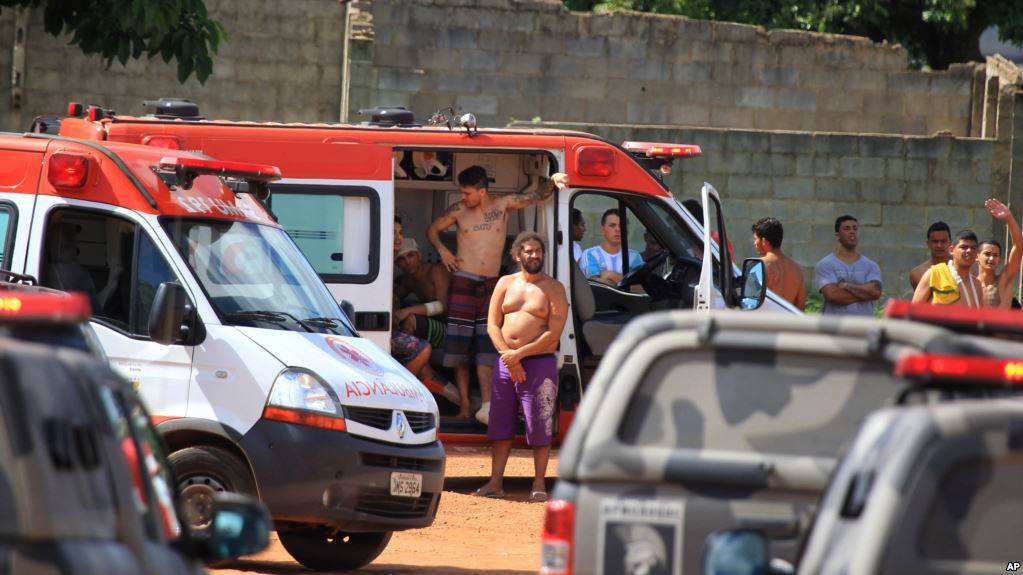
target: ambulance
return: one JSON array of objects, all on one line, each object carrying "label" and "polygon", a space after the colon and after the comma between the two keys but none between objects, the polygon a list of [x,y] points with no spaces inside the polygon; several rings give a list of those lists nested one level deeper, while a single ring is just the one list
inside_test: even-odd
[{"label": "ambulance", "polygon": [[[272,193],[267,204],[281,226],[291,235],[337,300],[352,302],[355,329],[384,350],[390,350],[395,272],[392,241],[395,218],[402,220],[404,236],[416,239],[425,262],[440,258],[425,236],[430,223],[459,199],[457,173],[473,165],[483,166],[488,174],[490,195],[529,193],[556,171],[569,174],[570,188],[556,192],[540,204],[508,214],[506,248],[520,230],[538,231],[548,242],[545,271],[563,283],[570,298],[571,318],[560,340],[557,439],[563,437],[590,378],[613,339],[631,318],[654,310],[723,307],[800,312],[779,296],[742,297],[742,289],[764,283],[762,261],[749,260],[741,271],[727,258],[719,259],[716,239],[728,243],[720,199],[710,184],[698,191],[704,199],[701,211],[689,212],[662,181],[676,160],[701,154],[698,146],[663,143],[627,142],[619,146],[588,133],[545,129],[479,129],[473,116],[440,112],[426,125],[417,124],[410,110],[391,108],[372,109],[364,124],[287,124],[203,119],[193,102],[168,99],[147,102],[155,113],[136,117],[113,113],[98,106],[69,105],[69,115],[47,125],[64,135],[106,142],[127,142],[174,150],[188,150],[224,160],[279,165],[283,178],[268,184]],[[624,265],[625,279],[613,286],[585,277],[573,254],[576,249],[601,244],[600,219],[611,208],[621,213],[622,250],[644,255],[642,266]],[[475,421],[453,417],[454,406],[443,400],[441,436],[446,444],[484,443],[486,427]],[[573,239],[572,214],[577,210],[589,229],[582,239]],[[440,233],[444,246],[455,252],[455,230]],[[510,256],[505,257],[501,273],[517,271]]]},{"label": "ambulance", "polygon": [[443,483],[444,451],[438,439],[438,406],[420,382],[385,352],[358,333],[292,239],[264,207],[269,183],[281,177],[274,166],[214,160],[192,153],[155,147],[30,133],[0,134],[0,265],[11,273],[34,276],[42,286],[85,294],[93,311],[91,328],[113,366],[126,375],[142,395],[167,446],[190,523],[198,529],[210,528],[215,493],[227,491],[258,495],[269,508],[282,544],[300,563],[315,569],[353,569],[368,563],[385,548],[393,531],[428,526],[434,519]]}]

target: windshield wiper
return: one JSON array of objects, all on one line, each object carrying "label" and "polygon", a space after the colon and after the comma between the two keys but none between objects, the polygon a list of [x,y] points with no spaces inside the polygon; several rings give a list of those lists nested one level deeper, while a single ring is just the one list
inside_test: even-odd
[{"label": "windshield wiper", "polygon": [[306,331],[311,333],[316,331],[309,324],[286,312],[279,311],[259,310],[242,310],[244,311],[230,312],[224,315],[245,318],[250,318],[278,323],[289,319],[296,323]]}]

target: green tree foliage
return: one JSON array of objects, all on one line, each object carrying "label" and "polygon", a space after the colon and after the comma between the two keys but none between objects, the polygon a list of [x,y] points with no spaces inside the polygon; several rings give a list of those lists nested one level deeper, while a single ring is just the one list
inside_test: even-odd
[{"label": "green tree foliage", "polygon": [[875,40],[901,44],[907,49],[914,64],[943,69],[954,63],[982,59],[978,47],[980,34],[990,26],[997,26],[1000,40],[1023,46],[1023,0],[562,0],[570,9],[603,12],[626,10],[684,15],[694,18],[755,24],[771,28],[784,28],[865,36]]},{"label": "green tree foliage", "polygon": [[26,6],[43,12],[45,31],[56,36],[66,33],[71,35],[71,44],[76,45],[86,54],[99,54],[109,67],[115,59],[123,65],[130,59],[138,59],[144,54],[151,59],[158,55],[166,62],[176,61],[179,82],[185,82],[193,72],[202,84],[212,73],[212,55],[218,51],[221,42],[227,40],[226,28],[220,22],[209,18],[203,0],[0,0],[0,7]]}]

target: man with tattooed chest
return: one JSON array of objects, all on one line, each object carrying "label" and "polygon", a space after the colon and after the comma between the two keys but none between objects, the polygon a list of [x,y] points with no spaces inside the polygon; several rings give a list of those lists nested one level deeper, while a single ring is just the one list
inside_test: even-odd
[{"label": "man with tattooed chest", "polygon": [[[485,169],[479,166],[472,166],[459,173],[457,177],[461,199],[433,222],[427,231],[427,237],[437,251],[448,270],[452,272],[448,303],[448,320],[445,337],[444,366],[454,368],[460,395],[460,410],[458,416],[467,418],[470,414],[469,383],[469,362],[474,354],[483,404],[475,417],[485,424],[488,420],[492,371],[497,355],[487,332],[487,320],[490,298],[497,282],[505,244],[508,211],[530,206],[543,201],[551,195],[556,187],[562,189],[568,186],[568,176],[562,173],[554,174],[549,181],[531,192],[493,198],[488,195],[489,179]],[[440,240],[440,232],[453,225],[457,225],[457,255],[450,252]]]}]

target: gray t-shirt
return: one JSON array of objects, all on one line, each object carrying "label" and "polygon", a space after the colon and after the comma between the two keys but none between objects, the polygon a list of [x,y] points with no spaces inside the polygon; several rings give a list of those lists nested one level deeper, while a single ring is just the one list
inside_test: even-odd
[{"label": "gray t-shirt", "polygon": [[[829,284],[836,284],[840,282],[859,283],[866,283],[874,281],[881,285],[881,274],[878,265],[866,257],[861,255],[858,260],[850,264],[844,262],[833,253],[826,256],[815,265],[815,285],[818,290]],[[875,301],[861,301],[846,305],[836,305],[826,301],[822,313],[832,314],[859,315],[873,317]]]}]

